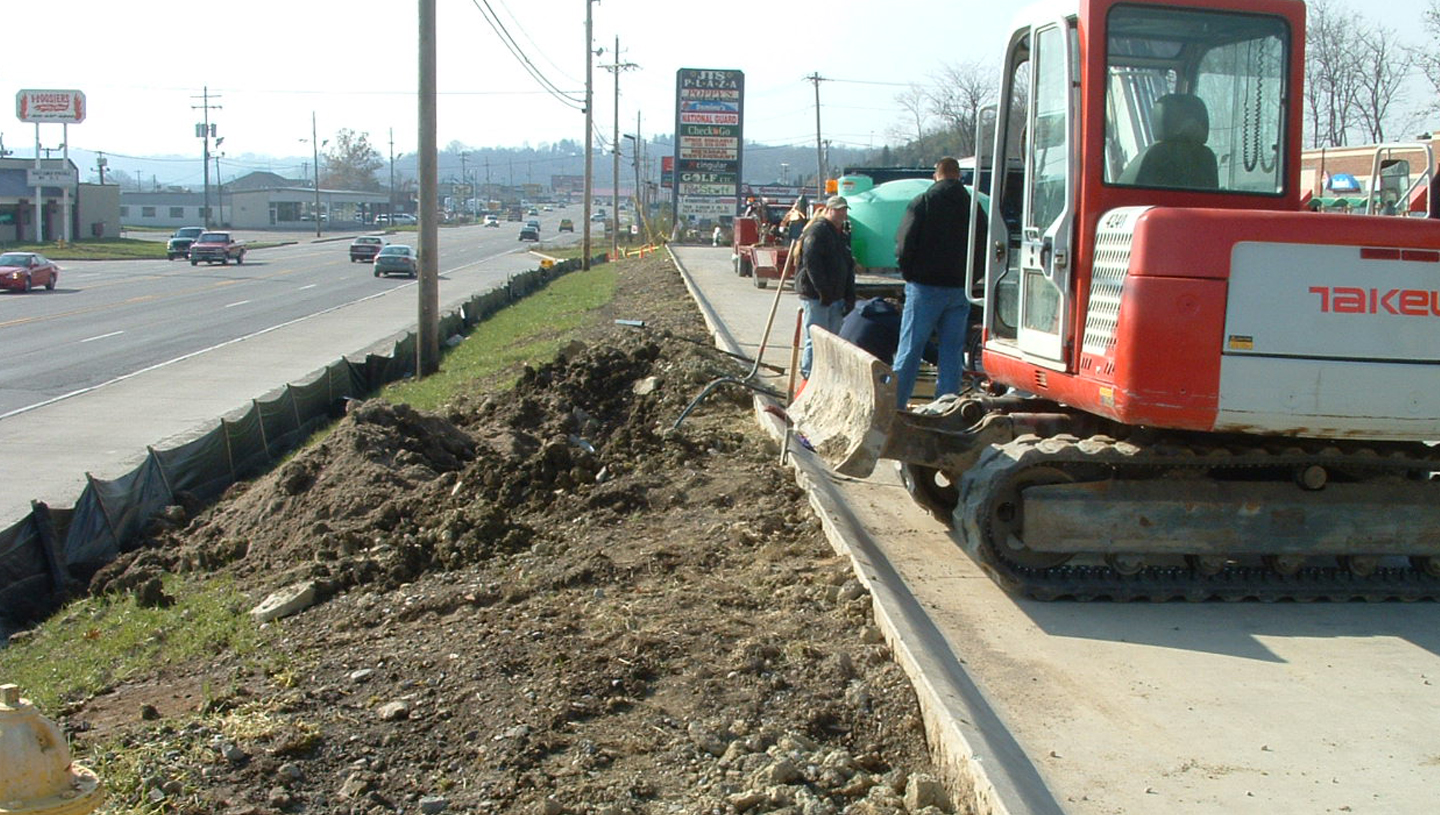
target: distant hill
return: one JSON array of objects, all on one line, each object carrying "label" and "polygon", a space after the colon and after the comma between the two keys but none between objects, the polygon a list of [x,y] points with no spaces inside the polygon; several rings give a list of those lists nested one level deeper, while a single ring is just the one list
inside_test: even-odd
[{"label": "distant hill", "polygon": [[[548,186],[552,175],[581,176],[584,172],[583,144],[564,139],[559,143],[513,148],[474,148],[453,142],[440,152],[438,165],[440,181],[460,181],[462,174],[477,182],[508,185],[534,183]],[[150,191],[177,187],[199,190],[206,175],[199,155],[136,156],[106,154],[106,181],[120,183],[127,189]],[[817,159],[814,145],[769,145],[747,142],[744,154],[744,182],[754,184],[813,183]],[[224,183],[258,170],[290,178],[310,178],[313,173],[310,156],[275,157],[248,153],[237,156],[223,155],[219,161],[219,176]],[[658,181],[660,156],[672,153],[672,137],[667,134],[647,139],[646,152],[649,179]],[[845,165],[874,163],[880,152],[831,147],[828,163],[832,170]],[[97,151],[72,148],[69,155],[78,168],[83,181],[98,182]],[[612,158],[607,146],[596,146],[593,166],[595,187],[611,187]],[[414,153],[398,155],[393,163],[397,184],[416,177],[418,163]],[[620,183],[627,187],[634,177],[632,142],[627,139],[620,166]],[[389,167],[388,156],[381,156],[385,163],[379,173],[382,184],[388,182]],[[211,183],[215,183],[216,165],[213,157],[210,165]]]}]

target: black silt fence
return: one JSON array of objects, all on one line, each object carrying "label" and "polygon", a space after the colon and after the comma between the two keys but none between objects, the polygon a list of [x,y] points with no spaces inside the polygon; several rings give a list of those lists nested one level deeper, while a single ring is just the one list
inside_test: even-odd
[{"label": "black silt fence", "polygon": [[[11,625],[41,616],[63,601],[79,581],[138,542],[151,518],[184,495],[210,503],[235,482],[260,474],[319,427],[343,414],[343,401],[375,393],[381,386],[415,374],[417,337],[412,330],[397,340],[388,355],[370,354],[362,361],[340,359],[298,383],[287,383],[272,399],[256,400],[240,415],[220,419],[216,427],[196,439],[166,450],[148,449],[147,457],[135,470],[110,481],[87,476],[87,485],[71,509],[55,509],[36,499],[30,515],[0,533],[0,636]],[[473,297],[440,318],[440,337],[461,334],[514,302],[543,288],[549,281],[581,267],[578,259],[512,276],[501,286]],[[604,262],[603,254],[591,263]]]}]

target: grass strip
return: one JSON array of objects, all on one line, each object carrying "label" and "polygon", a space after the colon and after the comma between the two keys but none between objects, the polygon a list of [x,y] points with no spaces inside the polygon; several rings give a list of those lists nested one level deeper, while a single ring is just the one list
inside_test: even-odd
[{"label": "grass strip", "polygon": [[92,597],[76,600],[28,636],[0,651],[0,681],[17,684],[26,698],[35,702],[42,712],[52,714],[65,704],[96,695],[122,681],[151,673],[164,665],[226,650],[241,656],[258,656],[267,637],[245,612],[250,602],[226,579],[197,580],[171,575],[165,581],[165,593],[175,599],[174,604],[164,608],[139,606],[133,595]]},{"label": "grass strip", "polygon": [[[381,391],[380,398],[393,403],[407,403],[422,410],[436,410],[458,393],[471,389],[476,382],[488,382],[507,369],[517,370],[521,364],[547,362],[564,346],[575,329],[584,324],[587,314],[613,300],[616,283],[614,266],[603,264],[586,271],[573,272],[559,278],[540,291],[502,310],[477,326],[463,341],[443,354],[439,372],[422,380],[408,380],[390,385]],[[503,385],[508,388],[518,377],[518,373]]]}]

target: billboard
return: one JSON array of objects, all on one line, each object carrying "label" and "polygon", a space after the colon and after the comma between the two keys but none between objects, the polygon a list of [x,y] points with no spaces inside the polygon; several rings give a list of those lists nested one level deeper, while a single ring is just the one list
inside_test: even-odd
[{"label": "billboard", "polygon": [[86,112],[85,94],[78,90],[19,90],[16,96],[16,115],[21,122],[51,123],[79,123],[84,121]]},{"label": "billboard", "polygon": [[677,70],[675,151],[670,161],[676,212],[680,217],[710,218],[735,215],[738,209],[742,170],[744,75],[740,70],[694,69]]}]

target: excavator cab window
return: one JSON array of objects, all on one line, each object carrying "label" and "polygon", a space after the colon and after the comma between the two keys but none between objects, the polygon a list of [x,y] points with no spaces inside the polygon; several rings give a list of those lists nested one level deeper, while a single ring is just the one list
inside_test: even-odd
[{"label": "excavator cab window", "polygon": [[[1003,162],[1008,170],[996,178],[990,187],[992,203],[997,192],[1002,203],[999,224],[1004,226],[1003,233],[996,229],[995,244],[1003,247],[990,250],[1001,261],[989,270],[992,277],[989,285],[994,288],[994,308],[989,330],[993,338],[1014,341],[1018,334],[1021,244],[1023,199],[1027,188],[1026,174],[1020,163],[1028,137],[1026,128],[1032,68],[1028,34],[1012,48],[1006,85],[1010,98],[1009,104],[1002,107],[1005,115],[994,124],[1000,129],[999,156],[992,161]],[[997,220],[991,217],[991,229],[996,226]]]},{"label": "excavator cab window", "polygon": [[1277,195],[1283,193],[1284,169],[1280,151],[1285,139],[1286,69],[1291,38],[1284,19],[1254,14],[1120,5],[1113,8],[1108,19],[1105,182],[1112,185]]}]

